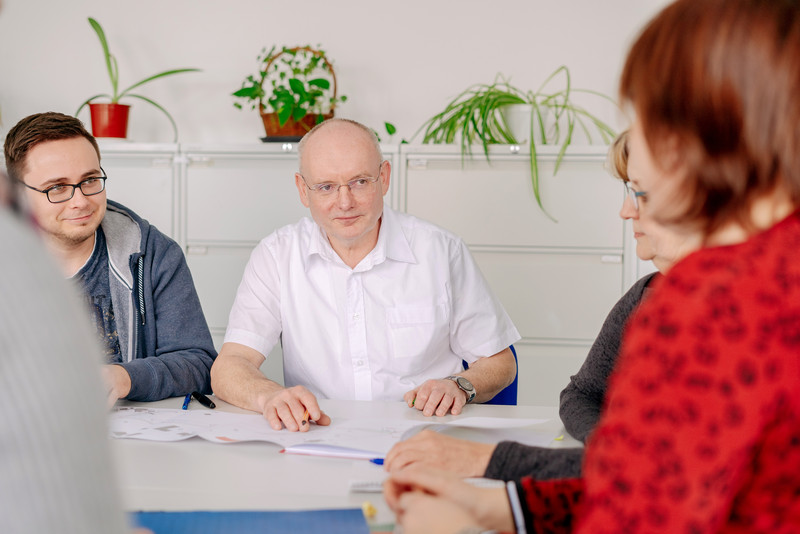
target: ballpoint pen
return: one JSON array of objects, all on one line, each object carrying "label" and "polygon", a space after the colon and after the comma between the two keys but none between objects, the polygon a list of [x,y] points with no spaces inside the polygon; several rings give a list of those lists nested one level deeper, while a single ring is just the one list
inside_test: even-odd
[{"label": "ballpoint pen", "polygon": [[191,394],[187,394],[185,397],[182,407],[183,410],[187,410],[192,397],[192,395]]},{"label": "ballpoint pen", "polygon": [[189,395],[194,398],[204,406],[210,409],[214,409],[215,405],[213,401],[211,401],[208,397],[203,394],[199,392],[194,392]]}]

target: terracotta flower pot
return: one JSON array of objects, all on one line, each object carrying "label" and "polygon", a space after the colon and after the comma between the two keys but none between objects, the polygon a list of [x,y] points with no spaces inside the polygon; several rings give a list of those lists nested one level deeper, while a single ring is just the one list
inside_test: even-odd
[{"label": "terracotta flower pot", "polygon": [[[290,118],[283,126],[280,126],[277,113],[261,113],[261,115],[267,137],[267,141],[271,137],[285,138],[289,137],[294,138],[300,138],[317,124],[317,114],[311,114],[307,115],[297,122]],[[323,115],[324,121],[333,117],[333,113]]]},{"label": "terracotta flower pot", "polygon": [[92,132],[95,137],[127,138],[127,128],[130,105],[108,103],[89,103],[92,128]]}]

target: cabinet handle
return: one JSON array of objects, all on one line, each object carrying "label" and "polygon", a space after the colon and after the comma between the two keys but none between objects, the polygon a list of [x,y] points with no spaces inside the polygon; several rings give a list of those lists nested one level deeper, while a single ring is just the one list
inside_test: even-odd
[{"label": "cabinet handle", "polygon": [[409,159],[407,165],[409,169],[416,170],[422,170],[427,169],[427,163],[428,163],[427,159],[416,158],[414,159]]},{"label": "cabinet handle", "polygon": [[601,263],[617,264],[621,264],[622,262],[622,257],[618,255],[603,255],[600,259]]},{"label": "cabinet handle", "polygon": [[189,245],[187,248],[187,255],[206,255],[208,252],[208,247],[204,246],[193,245]]},{"label": "cabinet handle", "polygon": [[151,166],[158,168],[171,168],[173,163],[173,158],[156,158],[151,160]]},{"label": "cabinet handle", "polygon": [[190,156],[188,159],[190,166],[201,167],[209,167],[214,165],[214,161],[212,158],[205,156]]}]

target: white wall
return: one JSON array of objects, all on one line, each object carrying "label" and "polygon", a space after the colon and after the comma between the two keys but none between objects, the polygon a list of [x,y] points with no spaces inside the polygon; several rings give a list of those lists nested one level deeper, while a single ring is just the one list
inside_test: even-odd
[{"label": "white wall", "polygon": [[[0,136],[23,116],[48,109],[74,114],[78,104],[90,96],[110,89],[100,46],[85,18],[92,15],[103,25],[120,67],[122,86],[165,69],[196,66],[204,72],[159,80],[141,91],[169,109],[178,122],[182,142],[255,142],[264,133],[256,112],[235,110],[230,93],[238,88],[246,74],[255,71],[258,52],[272,45],[321,44],[333,59],[340,82],[340,92],[350,97],[337,113],[379,128],[385,119],[398,125],[399,133],[392,141],[410,137],[425,120],[442,109],[447,101],[472,83],[490,82],[499,71],[510,77],[517,86],[533,89],[558,66],[565,63],[572,71],[573,85],[615,95],[617,80],[626,49],[646,20],[665,4],[666,0],[463,0],[456,2],[431,0],[373,1],[361,0],[307,0],[301,3],[266,0],[7,0],[0,15],[0,107],[3,119]],[[135,103],[128,136],[137,141],[171,141],[169,122],[148,105]],[[616,112],[607,106],[599,112],[619,127],[623,122]],[[80,117],[88,124],[88,112]]]}]

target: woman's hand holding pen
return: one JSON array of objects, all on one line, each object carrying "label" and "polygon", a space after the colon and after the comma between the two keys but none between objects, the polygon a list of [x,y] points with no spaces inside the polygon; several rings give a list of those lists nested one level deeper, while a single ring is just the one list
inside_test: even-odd
[{"label": "woman's hand holding pen", "polygon": [[265,399],[262,410],[263,415],[273,429],[278,430],[284,427],[290,431],[308,431],[310,427],[309,420],[319,425],[325,426],[331,423],[330,417],[321,411],[316,398],[309,390],[302,386],[294,386],[289,388],[283,388],[276,391]]}]

